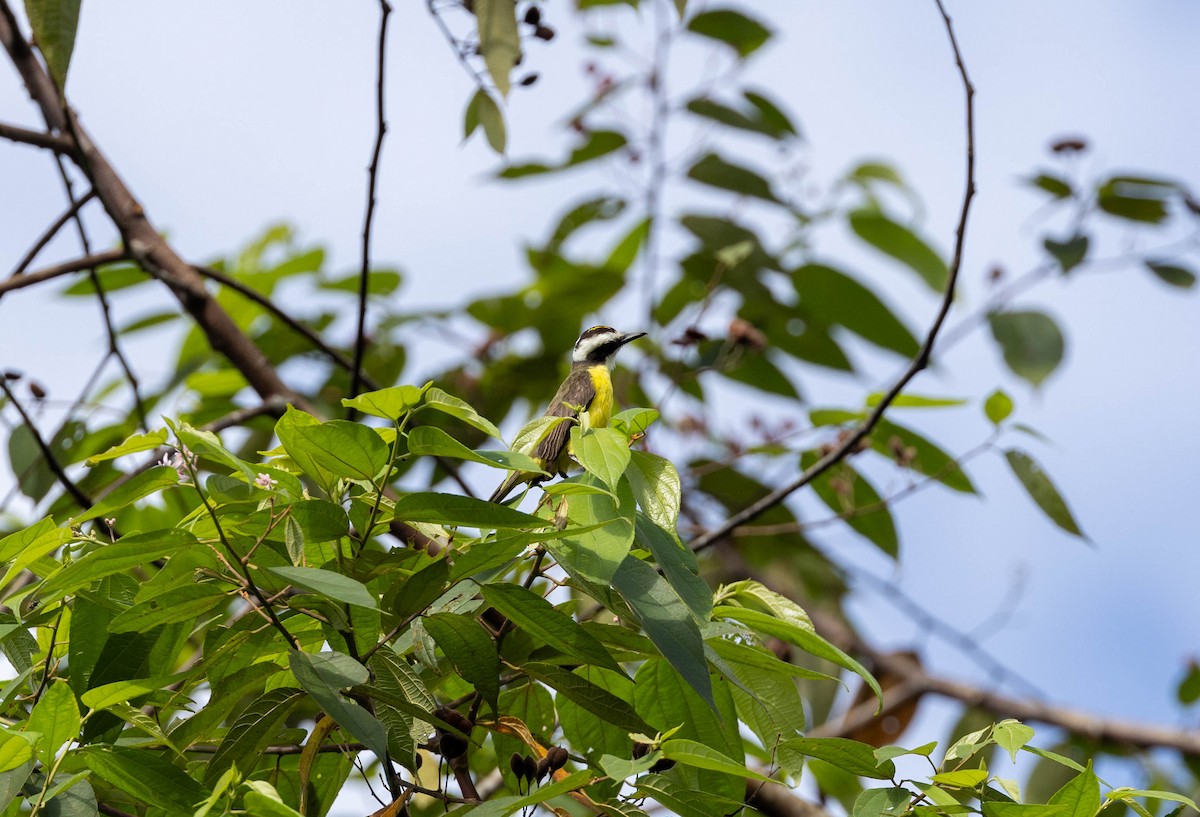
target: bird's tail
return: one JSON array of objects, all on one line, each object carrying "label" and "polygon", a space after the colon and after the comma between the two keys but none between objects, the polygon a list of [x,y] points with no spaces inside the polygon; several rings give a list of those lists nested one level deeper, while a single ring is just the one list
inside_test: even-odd
[{"label": "bird's tail", "polygon": [[516,485],[522,481],[522,474],[518,471],[512,471],[489,498],[489,502],[498,503],[503,502]]}]

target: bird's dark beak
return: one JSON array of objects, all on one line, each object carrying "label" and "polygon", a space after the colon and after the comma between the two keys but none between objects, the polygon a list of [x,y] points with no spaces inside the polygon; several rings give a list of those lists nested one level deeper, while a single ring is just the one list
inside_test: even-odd
[{"label": "bird's dark beak", "polygon": [[627,333],[622,336],[620,341],[620,345],[623,346],[648,334],[644,332],[634,332],[632,333]]}]

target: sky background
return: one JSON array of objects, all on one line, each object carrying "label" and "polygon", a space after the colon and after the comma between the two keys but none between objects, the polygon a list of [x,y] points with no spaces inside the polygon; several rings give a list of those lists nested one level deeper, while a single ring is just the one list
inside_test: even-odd
[{"label": "sky background", "polygon": [[[931,611],[969,630],[998,612],[1015,580],[1023,590],[1009,620],[984,643],[998,658],[1061,702],[1109,716],[1196,725],[1173,701],[1186,659],[1200,652],[1200,510],[1195,407],[1200,400],[1200,303],[1133,269],[1043,285],[1017,302],[1054,314],[1068,333],[1067,361],[1038,394],[1005,372],[992,341],[978,332],[949,351],[914,387],[915,392],[981,398],[1001,383],[1017,401],[1019,417],[1053,441],[1013,440],[1038,458],[1064,492],[1094,547],[1062,534],[1038,513],[998,457],[983,457],[970,468],[983,500],[923,491],[894,509],[904,548],[900,566],[885,562],[851,532],[833,529],[820,540],[829,552],[896,582]],[[199,261],[230,253],[277,219],[294,224],[303,241],[326,244],[335,271],[356,269],[372,124],[376,4],[313,1],[183,4],[128,0],[118,4],[85,4],[68,91],[85,124],[178,250]],[[1173,1],[1014,2],[948,4],[977,93],[979,191],[968,238],[958,316],[980,307],[987,270],[998,263],[1014,275],[1040,262],[1040,197],[1019,180],[1050,163],[1047,145],[1059,135],[1084,135],[1094,146],[1081,165],[1096,172],[1135,169],[1200,185],[1195,89],[1200,87],[1200,5]],[[814,183],[825,184],[862,159],[882,158],[897,166],[923,200],[926,233],[947,256],[962,186],[962,91],[933,2],[778,0],[753,5],[778,33],[746,72],[785,104],[806,135],[801,157]],[[525,281],[521,242],[543,238],[563,209],[605,180],[600,171],[543,184],[501,184],[489,179],[499,162],[478,136],[461,145],[462,113],[473,87],[420,3],[398,3],[392,20],[387,101],[390,127],[382,167],[373,258],[405,271],[404,307],[449,306]],[[0,366],[31,372],[59,396],[72,395],[95,359],[80,352],[103,340],[93,304],[58,301],[45,287],[10,294],[0,301]],[[543,11],[560,36],[550,45],[534,44],[523,67],[542,75],[534,87],[513,92],[508,108],[510,156],[561,156],[569,144],[562,121],[590,86],[578,22],[565,4],[547,2]],[[51,162],[37,150],[0,144],[0,271],[9,269],[64,207]],[[983,673],[942,644],[926,641],[883,600],[868,593],[853,608],[863,629],[883,645],[928,645],[927,666],[983,682]],[[953,450],[967,450],[987,433],[976,403],[934,416],[897,413]],[[852,349],[869,374],[859,381],[816,377],[802,384],[813,404],[851,403],[886,380],[896,364]],[[936,303],[898,274],[888,278],[887,297],[922,328]],[[0,72],[0,118],[34,126],[36,115],[7,64]],[[1155,243],[1154,233],[1112,229],[1103,241],[1109,251]],[[149,377],[167,371],[156,340],[131,347]],[[906,740],[911,746],[942,735],[936,707]],[[685,85],[710,67],[704,57],[686,58],[671,80]],[[77,254],[70,240],[60,239],[39,258],[38,267]],[[831,235],[824,251],[856,259],[851,242]],[[419,345],[409,351],[411,382],[428,369]],[[118,301],[120,323],[138,315],[139,303]],[[611,18],[630,31],[637,18],[623,10]],[[685,201],[678,192],[666,202],[670,213]],[[860,269],[883,262],[861,254]]]}]

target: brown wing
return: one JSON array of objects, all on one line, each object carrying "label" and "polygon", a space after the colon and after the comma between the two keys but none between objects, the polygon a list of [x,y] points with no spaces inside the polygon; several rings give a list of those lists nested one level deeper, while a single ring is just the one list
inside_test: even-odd
[{"label": "brown wing", "polygon": [[[563,383],[546,411],[545,416],[569,417],[574,418],[578,416],[579,408],[586,410],[594,398],[595,390],[590,375],[586,369],[578,369],[571,372]],[[546,464],[546,471],[552,471],[565,449],[573,422],[565,421],[555,425],[539,443],[534,452],[534,456]]]}]

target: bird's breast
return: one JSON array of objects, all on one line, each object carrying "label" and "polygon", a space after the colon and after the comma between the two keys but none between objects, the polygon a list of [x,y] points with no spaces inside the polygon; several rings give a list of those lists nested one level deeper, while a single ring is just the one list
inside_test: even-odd
[{"label": "bird's breast", "polygon": [[613,391],[610,373],[606,365],[591,367],[589,373],[595,393],[593,398],[587,409],[589,427],[602,427],[607,426],[612,413],[613,399]]}]

